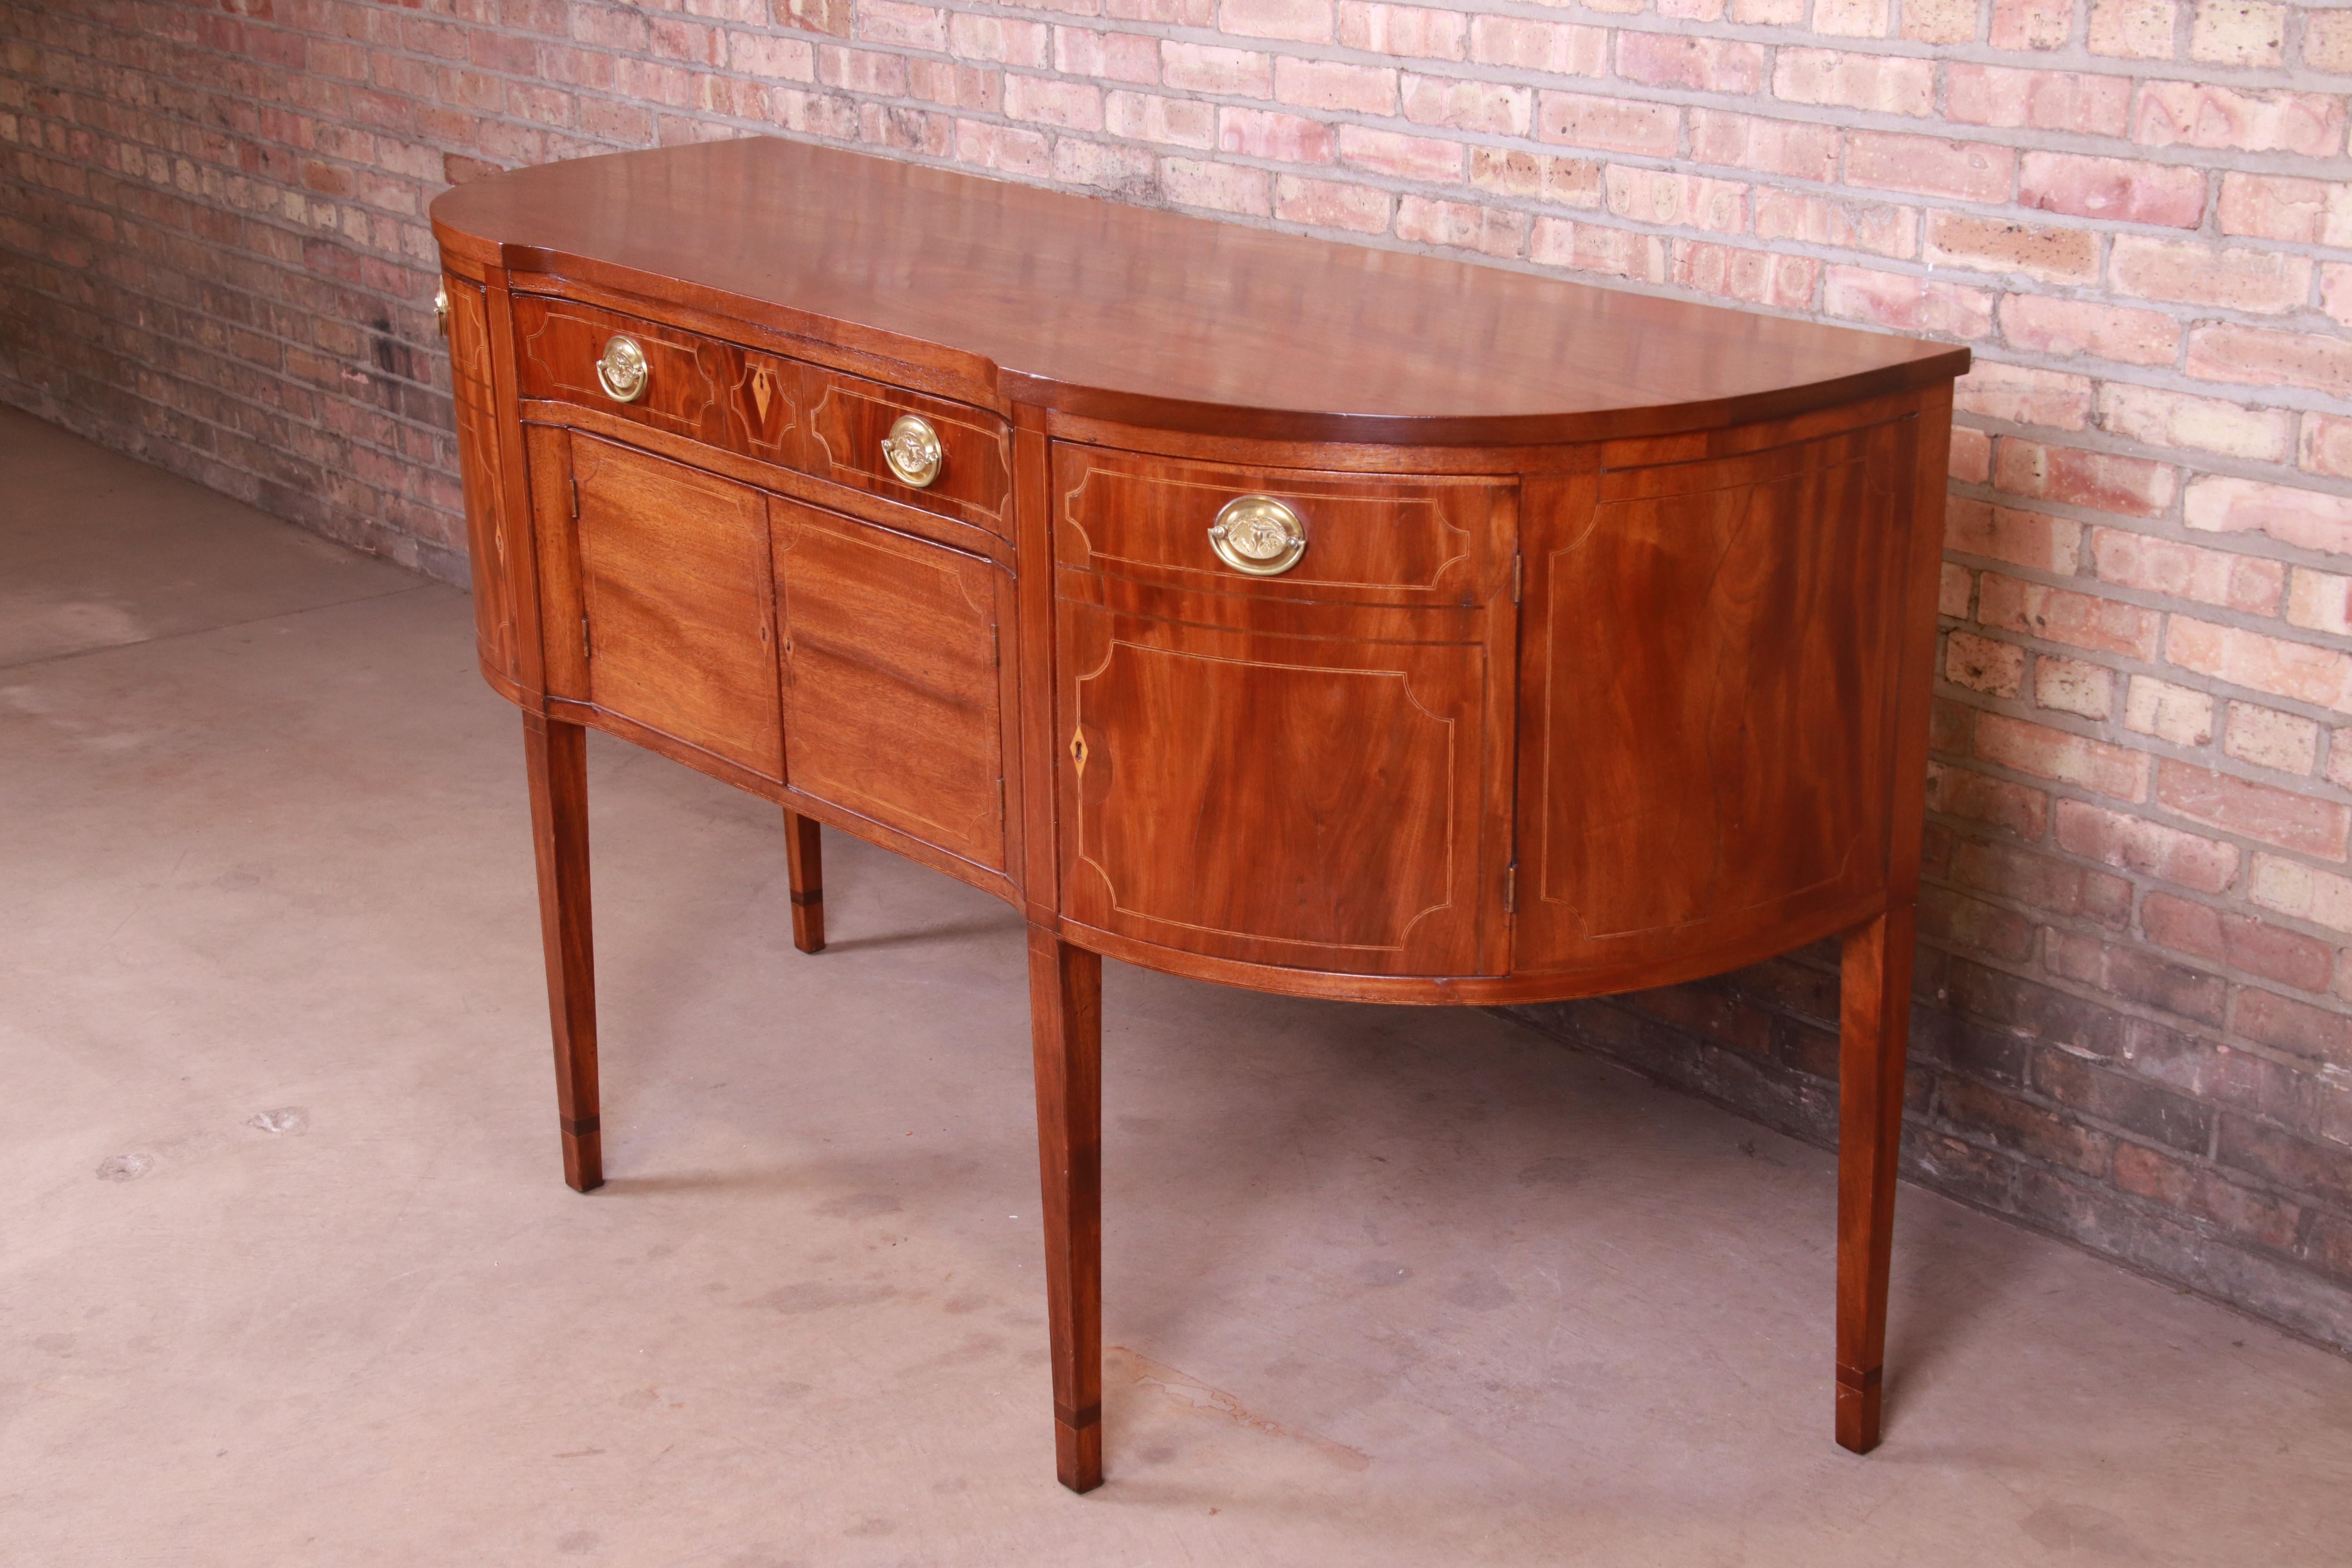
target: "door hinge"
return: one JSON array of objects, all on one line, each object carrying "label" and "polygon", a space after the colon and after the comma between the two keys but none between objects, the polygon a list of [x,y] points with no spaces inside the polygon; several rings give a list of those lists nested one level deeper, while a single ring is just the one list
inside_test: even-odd
[{"label": "door hinge", "polygon": [[1515,859],[1506,868],[1503,885],[1503,908],[1506,914],[1514,914],[1516,910],[1516,898],[1517,863]]},{"label": "door hinge", "polygon": [[1511,601],[1515,606],[1522,603],[1524,572],[1523,553],[1515,551],[1511,569]]},{"label": "door hinge", "polygon": [[572,477],[569,481],[571,504],[571,519],[576,521],[580,516],[580,503],[579,484],[576,477]]},{"label": "door hinge", "polygon": [[591,627],[589,619],[584,615],[581,620],[582,645],[583,659],[593,658],[593,648],[591,636]]}]

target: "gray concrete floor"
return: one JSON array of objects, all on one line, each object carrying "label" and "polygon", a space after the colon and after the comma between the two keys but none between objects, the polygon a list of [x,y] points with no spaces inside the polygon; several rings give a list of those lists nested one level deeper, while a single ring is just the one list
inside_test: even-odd
[{"label": "gray concrete floor", "polygon": [[9,1564],[2342,1564],[2352,1559],[2352,1363],[1916,1190],[1900,1205],[1887,1443],[1864,1460],[1831,1445],[1830,1160],[1487,1016],[1264,998],[1110,965],[1106,1000],[1108,1485],[1081,1500],[1053,1482],[1019,921],[992,900],[829,834],[828,953],[791,950],[782,840],[773,808],[616,742],[592,742],[609,1184],[585,1198],[561,1184],[517,718],[474,675],[467,599],[0,410],[0,1560]]}]

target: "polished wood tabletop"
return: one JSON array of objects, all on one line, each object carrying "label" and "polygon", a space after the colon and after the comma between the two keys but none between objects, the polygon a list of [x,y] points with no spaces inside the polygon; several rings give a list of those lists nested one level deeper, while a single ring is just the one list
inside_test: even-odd
[{"label": "polished wood tabletop", "polygon": [[583,736],[594,727],[779,804],[796,947],[824,951],[823,829],[852,834],[1002,898],[1026,920],[1056,1475],[1075,1490],[1101,1484],[1101,959],[1287,994],[1414,1004],[1498,1004],[1602,994],[1717,973],[1829,936],[1843,942],[1834,1436],[1855,1452],[1877,1444],[1952,392],[1967,350],[1136,208],[834,150],[756,139],[587,159],[484,179],[436,200],[482,674],[522,711],[566,1181],[584,1193],[604,1180]]},{"label": "polished wood tabletop", "polygon": [[1948,380],[1966,365],[1966,349],[1200,219],[802,143],[757,137],[549,164],[457,188],[434,205],[443,243],[511,268],[669,280],[668,293],[776,320],[796,312],[867,335],[873,346],[959,351],[1002,398],[1097,416],[1218,433],[1309,439],[1482,444],[1590,440],[1757,418]]}]

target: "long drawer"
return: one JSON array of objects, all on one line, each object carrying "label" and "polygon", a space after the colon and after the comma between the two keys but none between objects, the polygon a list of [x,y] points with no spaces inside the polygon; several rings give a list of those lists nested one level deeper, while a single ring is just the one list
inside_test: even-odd
[{"label": "long drawer", "polygon": [[[520,387],[524,398],[569,402],[1009,536],[1010,439],[1005,423],[992,413],[613,310],[551,296],[519,293],[512,298]],[[895,469],[883,446],[908,420],[921,422],[899,451],[914,479]]]}]

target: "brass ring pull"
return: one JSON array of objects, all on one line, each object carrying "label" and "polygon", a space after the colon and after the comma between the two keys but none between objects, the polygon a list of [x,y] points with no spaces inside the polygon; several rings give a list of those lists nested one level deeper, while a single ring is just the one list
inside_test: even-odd
[{"label": "brass ring pull", "polygon": [[449,300],[445,279],[436,289],[434,304],[436,329],[440,334],[446,337],[449,335]]},{"label": "brass ring pull", "polygon": [[893,476],[912,488],[927,488],[939,478],[944,464],[944,449],[933,426],[919,416],[910,414],[898,416],[881,443],[882,455]]},{"label": "brass ring pull", "polygon": [[640,343],[625,334],[609,338],[595,366],[599,383],[606,395],[624,405],[636,400],[644,394],[649,380],[649,366]]},{"label": "brass ring pull", "polygon": [[1276,576],[1292,569],[1303,556],[1307,544],[1302,521],[1292,509],[1272,497],[1256,495],[1239,497],[1223,506],[1208,532],[1213,550],[1225,563],[1242,573],[1260,576]]}]

